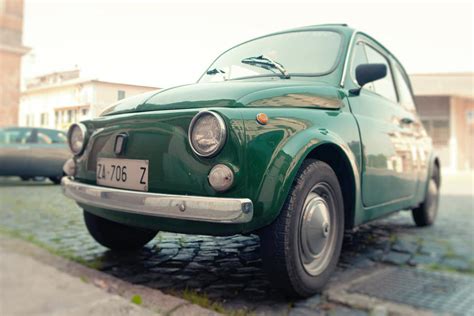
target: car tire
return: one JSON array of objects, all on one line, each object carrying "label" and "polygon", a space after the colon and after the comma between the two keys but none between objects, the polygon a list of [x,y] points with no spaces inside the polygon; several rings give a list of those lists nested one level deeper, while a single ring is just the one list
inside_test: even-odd
[{"label": "car tire", "polygon": [[62,176],[57,176],[59,177],[49,177],[49,180],[53,182],[53,183],[57,185],[61,183]]},{"label": "car tire", "polygon": [[260,231],[261,251],[264,267],[274,285],[291,297],[307,297],[321,291],[329,279],[337,264],[342,246],[344,227],[344,209],[342,193],[336,174],[328,164],[317,160],[309,159],[304,161],[294,181],[288,197],[280,213],[274,222]]},{"label": "car tire", "polygon": [[22,176],[20,177],[22,181],[29,181],[31,178],[30,177]]},{"label": "car tire", "polygon": [[158,232],[157,230],[153,230],[121,224],[98,216],[84,210],[84,218],[86,226],[89,232],[96,241],[102,245],[112,250],[135,250],[141,248],[155,237]]},{"label": "car tire", "polygon": [[440,176],[439,167],[435,165],[434,167],[432,176],[429,181],[424,201],[416,208],[412,209],[412,216],[416,226],[421,227],[429,226],[433,225],[436,219],[438,211],[439,203]]}]

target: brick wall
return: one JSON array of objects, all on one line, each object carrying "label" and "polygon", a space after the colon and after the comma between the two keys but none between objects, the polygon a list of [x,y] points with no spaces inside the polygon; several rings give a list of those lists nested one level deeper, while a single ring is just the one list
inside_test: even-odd
[{"label": "brick wall", "polygon": [[9,126],[18,124],[18,115],[20,92],[20,78],[21,56],[28,50],[22,44],[22,32],[23,0],[0,0],[0,80],[0,126]]}]

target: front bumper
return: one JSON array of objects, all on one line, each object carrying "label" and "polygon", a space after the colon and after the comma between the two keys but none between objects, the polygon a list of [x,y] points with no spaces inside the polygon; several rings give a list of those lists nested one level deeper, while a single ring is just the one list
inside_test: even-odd
[{"label": "front bumper", "polygon": [[223,198],[164,194],[134,191],[85,184],[75,181],[69,177],[63,177],[62,182],[62,186],[64,194],[79,203],[95,207],[124,212],[146,215],[150,216],[217,223],[246,223],[252,220],[253,216],[253,204],[251,200],[246,198]]}]

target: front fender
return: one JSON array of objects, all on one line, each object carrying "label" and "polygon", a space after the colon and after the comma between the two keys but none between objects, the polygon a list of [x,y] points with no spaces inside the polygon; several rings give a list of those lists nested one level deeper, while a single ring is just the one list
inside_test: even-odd
[{"label": "front fender", "polygon": [[[249,192],[256,192],[253,196],[255,217],[253,224],[254,228],[259,228],[270,224],[278,215],[289,193],[294,180],[299,169],[304,160],[321,146],[330,144],[349,162],[352,175],[355,179],[357,193],[359,180],[358,169],[358,160],[353,151],[349,146],[350,142],[344,139],[341,135],[348,137],[354,137],[354,143],[358,143],[357,126],[349,124],[354,119],[348,113],[339,111],[329,116],[324,111],[314,110],[300,110],[312,112],[312,119],[303,119],[311,116],[307,114],[300,117],[297,121],[293,118],[274,117],[275,121],[267,133],[262,131],[265,127],[259,127],[254,132],[259,134],[259,141],[255,135],[249,141],[248,160],[252,162],[248,167],[249,174],[248,185]],[[294,121],[293,128],[280,129],[281,126],[291,126],[288,121]],[[266,109],[271,121],[273,113]],[[278,120],[285,120],[284,124],[279,124]],[[246,121],[246,130],[248,131],[248,121]],[[263,159],[267,154],[268,160]],[[271,149],[271,154],[266,153]]]}]

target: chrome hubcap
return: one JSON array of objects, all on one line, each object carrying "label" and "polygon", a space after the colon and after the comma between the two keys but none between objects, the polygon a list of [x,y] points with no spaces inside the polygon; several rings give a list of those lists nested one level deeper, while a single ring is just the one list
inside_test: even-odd
[{"label": "chrome hubcap", "polygon": [[300,255],[304,268],[309,275],[319,275],[326,268],[329,263],[332,243],[335,235],[333,231],[330,207],[324,198],[313,190],[308,195],[305,201],[300,228]]}]

